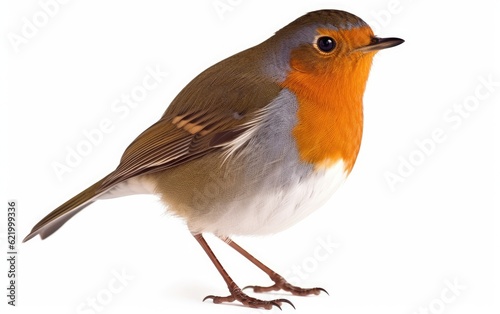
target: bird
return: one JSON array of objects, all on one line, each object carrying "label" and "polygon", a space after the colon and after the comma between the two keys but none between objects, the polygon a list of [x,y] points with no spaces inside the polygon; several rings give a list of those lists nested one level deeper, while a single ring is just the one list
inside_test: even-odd
[{"label": "bird", "polygon": [[[137,194],[153,194],[158,196],[169,212],[183,219],[189,231],[207,254],[226,283],[229,291],[229,296],[210,295],[202,299],[217,303],[236,302],[245,307],[269,309],[292,303],[287,299],[264,300],[250,296],[243,291],[247,288],[257,293],[281,290],[301,296],[327,292],[322,288],[301,288],[291,284],[232,240],[233,236],[274,234],[290,227],[323,205],[346,179],[354,166],[361,144],[363,129],[363,97],[374,55],[380,50],[396,46],[404,42],[401,38],[375,36],[369,25],[356,15],[340,10],[324,9],[307,13],[277,31],[268,39],[221,61],[201,72],[178,93],[159,120],[144,131],[126,148],[116,169],[48,214],[34,226],[23,243],[38,235],[44,240],[84,208],[99,200]],[[215,235],[268,275],[274,284],[270,286],[249,286],[241,289],[228,274],[203,237],[208,233]]]}]

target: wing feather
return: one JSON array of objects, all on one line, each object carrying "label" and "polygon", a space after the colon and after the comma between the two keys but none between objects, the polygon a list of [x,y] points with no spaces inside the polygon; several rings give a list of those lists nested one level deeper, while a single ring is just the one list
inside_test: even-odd
[{"label": "wing feather", "polygon": [[231,56],[203,72],[180,92],[159,120],[135,139],[125,151],[116,170],[104,178],[100,191],[104,190],[122,181],[135,176],[164,170],[203,156],[215,150],[225,151],[224,159],[235,152],[247,141],[262,122],[268,111],[267,107],[283,88],[262,74],[257,62],[247,63]]}]

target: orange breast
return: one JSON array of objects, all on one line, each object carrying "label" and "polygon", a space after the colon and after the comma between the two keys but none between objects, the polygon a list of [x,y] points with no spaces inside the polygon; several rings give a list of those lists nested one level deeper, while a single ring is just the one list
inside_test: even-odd
[{"label": "orange breast", "polygon": [[[299,52],[292,55],[291,65],[292,69],[282,86],[289,89],[296,95],[299,107],[297,113],[298,123],[292,132],[298,147],[300,157],[303,161],[314,165],[318,169],[331,166],[340,159],[345,163],[346,171],[350,172],[355,162],[360,146],[362,136],[363,122],[362,100],[367,78],[371,67],[372,55],[362,56],[353,56],[349,59],[332,60],[327,71],[323,68],[316,70],[310,65],[311,61],[300,57],[303,55]],[[302,71],[306,68],[310,71]]]}]

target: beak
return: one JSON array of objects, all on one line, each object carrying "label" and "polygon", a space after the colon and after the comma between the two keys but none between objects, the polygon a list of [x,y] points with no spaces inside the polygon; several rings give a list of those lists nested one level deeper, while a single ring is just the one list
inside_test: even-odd
[{"label": "beak", "polygon": [[383,38],[373,37],[369,45],[363,46],[356,49],[353,51],[358,51],[366,53],[367,52],[371,52],[380,50],[393,47],[401,44],[405,41],[404,40],[399,38]]}]

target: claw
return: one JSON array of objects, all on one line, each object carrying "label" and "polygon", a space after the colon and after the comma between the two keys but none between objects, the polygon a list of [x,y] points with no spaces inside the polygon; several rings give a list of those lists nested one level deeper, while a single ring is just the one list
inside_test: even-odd
[{"label": "claw", "polygon": [[282,312],[282,309],[279,303],[275,302],[276,301],[271,301],[271,304],[275,306],[281,310]]},{"label": "claw", "polygon": [[213,295],[209,295],[204,298],[202,302],[203,302],[208,299],[212,299],[213,303],[218,304],[225,302],[232,302],[235,300],[234,297],[230,296],[226,297],[215,296]]},{"label": "claw", "polygon": [[[290,300],[284,299],[278,299],[280,300],[276,300],[274,301],[279,301],[281,306],[281,303],[286,303],[293,307],[295,309],[296,309],[292,302],[288,301]],[[281,308],[282,307],[278,306],[280,309],[281,311]]]},{"label": "claw", "polygon": [[315,287],[317,288],[313,288],[318,290],[321,291],[322,291],[328,295],[330,294],[326,291],[328,290],[324,290],[326,289],[319,287]]}]

